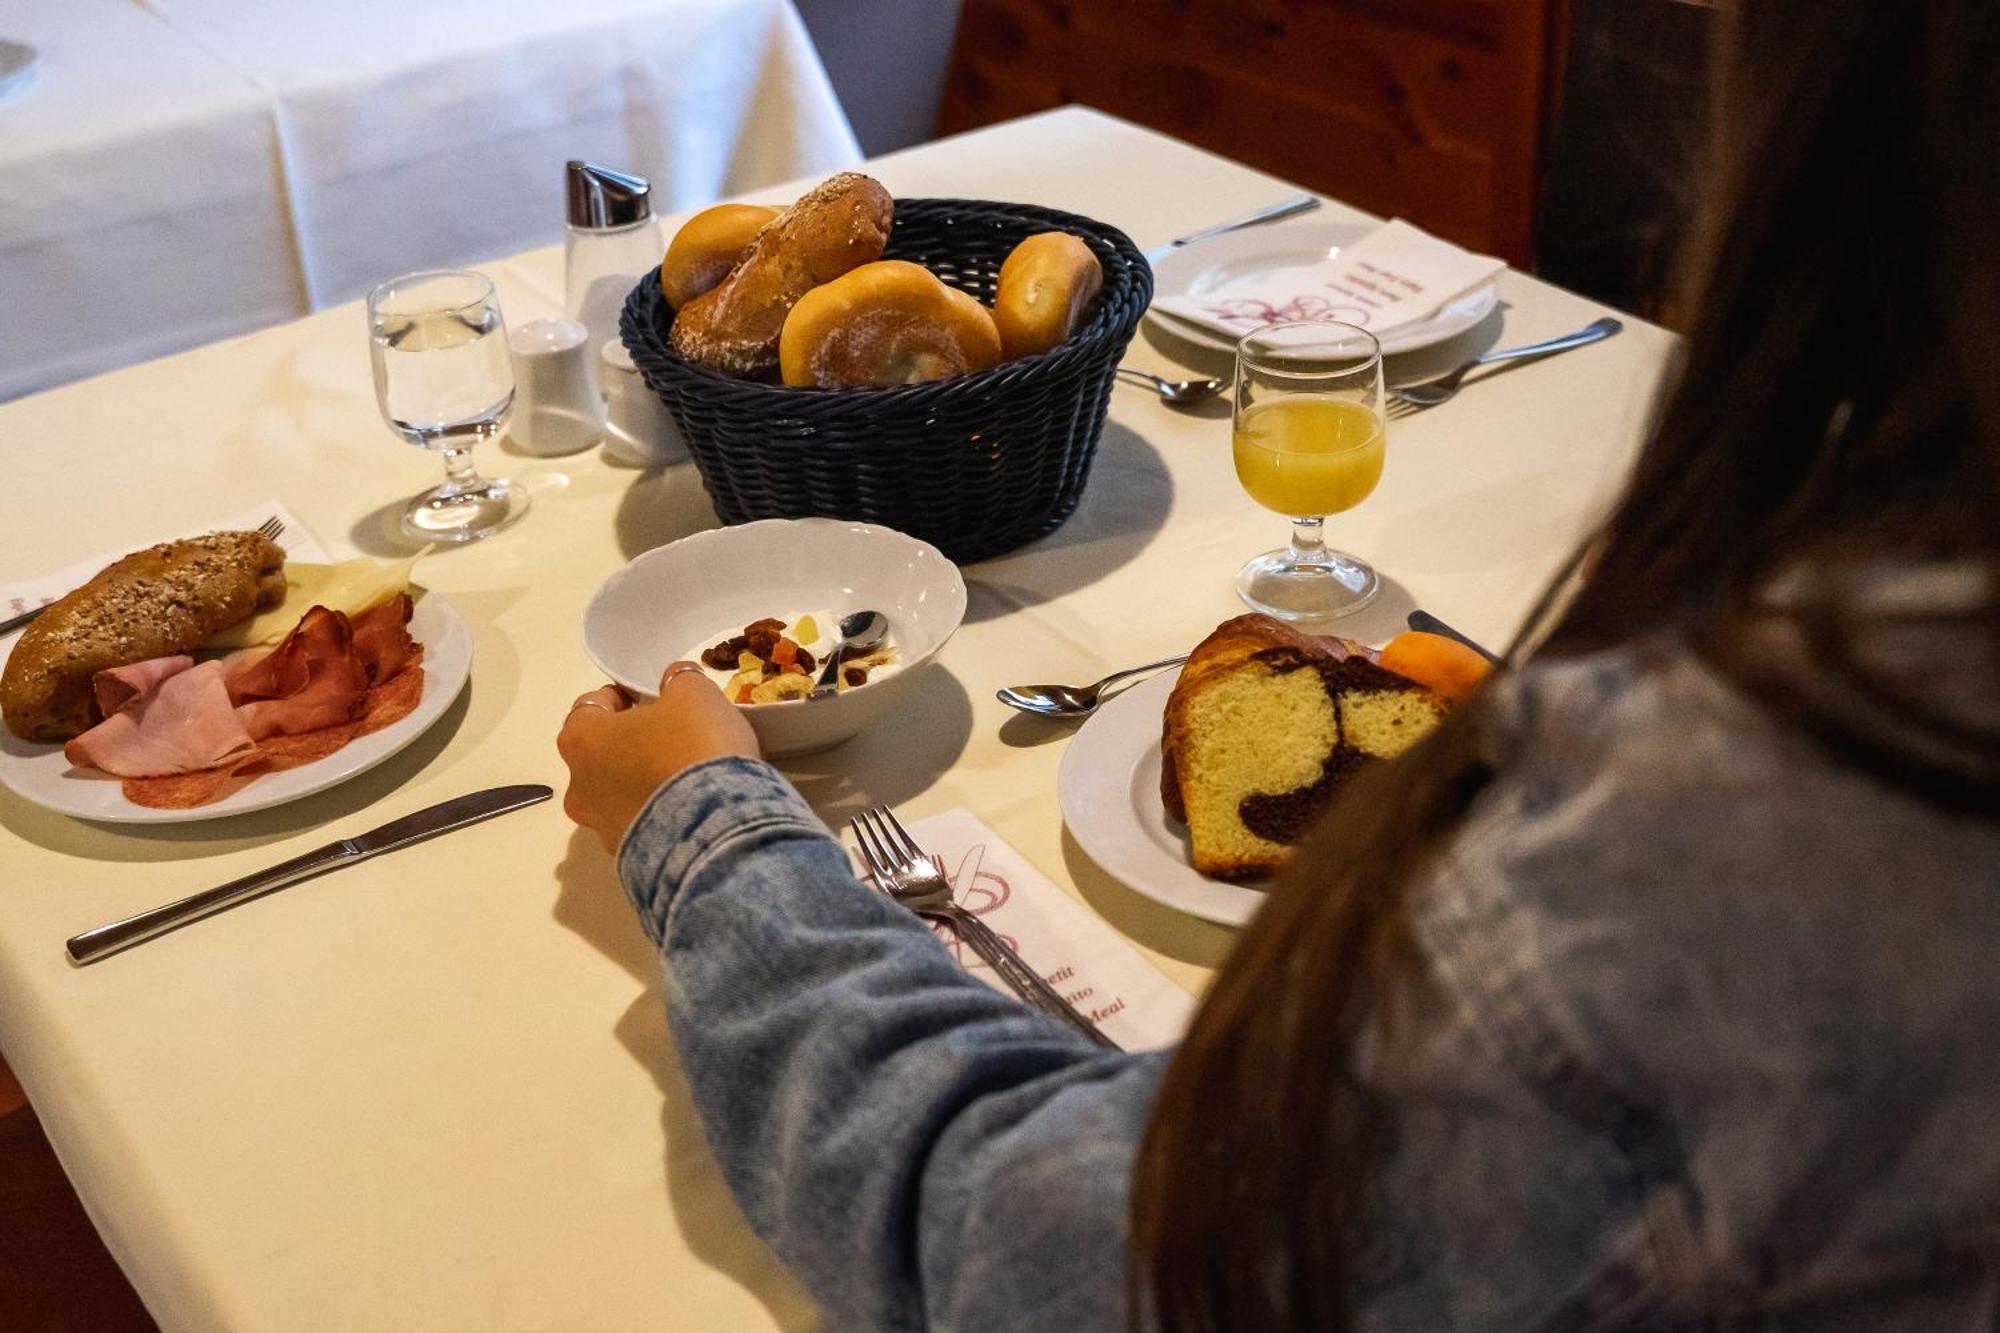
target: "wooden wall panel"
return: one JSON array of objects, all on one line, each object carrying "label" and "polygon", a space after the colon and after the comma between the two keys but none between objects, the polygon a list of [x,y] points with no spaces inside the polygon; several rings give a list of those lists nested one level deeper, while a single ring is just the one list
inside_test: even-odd
[{"label": "wooden wall panel", "polygon": [[1549,0],[964,0],[939,128],[951,132],[1072,102],[1094,105],[1383,214],[1403,215],[1454,240],[1527,261],[1550,51]]}]

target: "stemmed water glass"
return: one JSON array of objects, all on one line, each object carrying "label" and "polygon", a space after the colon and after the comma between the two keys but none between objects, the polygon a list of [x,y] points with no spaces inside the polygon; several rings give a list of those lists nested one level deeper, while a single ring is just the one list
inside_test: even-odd
[{"label": "stemmed water glass", "polygon": [[388,426],[410,443],[441,453],[446,473],[445,483],[413,499],[403,511],[403,534],[418,542],[469,542],[489,535],[516,521],[529,508],[527,492],[509,480],[479,476],[470,457],[474,444],[497,436],[512,407],[514,385],[505,326],[491,280],[470,271],[426,271],[398,277],[376,287],[367,298],[373,378],[379,407]]},{"label": "stemmed water glass", "polygon": [[1378,341],[1364,329],[1337,322],[1275,324],[1245,335],[1238,343],[1233,421],[1233,458],[1240,482],[1254,500],[1294,521],[1290,544],[1251,559],[1236,577],[1239,596],[1251,608],[1290,622],[1340,617],[1366,607],[1380,593],[1380,578],[1365,562],[1324,545],[1324,518],[1356,506],[1375,489],[1386,454],[1382,362]]}]

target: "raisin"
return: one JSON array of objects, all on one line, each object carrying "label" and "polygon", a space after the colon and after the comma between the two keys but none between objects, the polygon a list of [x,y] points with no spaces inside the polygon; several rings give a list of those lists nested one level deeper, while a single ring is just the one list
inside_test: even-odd
[{"label": "raisin", "polygon": [[775,635],[761,632],[748,636],[746,650],[760,658],[769,660],[776,649],[777,639]]},{"label": "raisin", "polygon": [[754,638],[763,633],[774,635],[782,632],[786,626],[784,621],[772,618],[762,618],[745,627],[745,636]]},{"label": "raisin", "polygon": [[762,674],[767,678],[781,674],[782,669],[775,663],[767,660],[762,662]]},{"label": "raisin", "polygon": [[843,676],[846,684],[851,687],[857,687],[866,683],[868,679],[868,674],[866,668],[849,666],[844,669]]},{"label": "raisin", "polygon": [[805,674],[812,675],[815,671],[817,665],[813,656],[809,651],[801,647],[797,653],[796,662]]},{"label": "raisin", "polygon": [[738,658],[728,643],[724,642],[704,651],[700,659],[702,664],[712,669],[732,671],[736,668]]}]

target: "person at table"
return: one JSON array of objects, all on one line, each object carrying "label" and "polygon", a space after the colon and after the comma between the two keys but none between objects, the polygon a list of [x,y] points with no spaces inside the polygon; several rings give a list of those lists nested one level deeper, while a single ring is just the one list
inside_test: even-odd
[{"label": "person at table", "polygon": [[570,814],[617,848],[621,879],[665,957],[667,1014],[705,1131],[747,1216],[840,1327],[980,1329],[1585,1329],[1992,1330],[2000,1300],[2000,337],[2000,103],[1989,61],[2000,48],[2000,7],[1987,0],[1757,0],[1728,17],[1718,148],[1686,342],[1627,490],[1523,637],[1536,648],[1422,744],[1356,782],[1244,932],[1176,1052],[1108,1053],[968,978],[921,923],[856,882],[841,848],[758,752],[747,726],[698,673],[675,673],[656,704],[586,695],[562,728]]}]

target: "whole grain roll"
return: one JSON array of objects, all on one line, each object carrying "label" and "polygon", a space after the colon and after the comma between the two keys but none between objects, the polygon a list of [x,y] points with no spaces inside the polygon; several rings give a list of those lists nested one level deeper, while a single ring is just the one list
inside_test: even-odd
[{"label": "whole grain roll", "polygon": [[680,308],[670,334],[672,345],[684,358],[726,373],[743,376],[765,374],[778,368],[780,332],[793,305],[813,288],[881,257],[892,225],[894,203],[885,188],[870,177],[848,171],[822,182],[759,231],[742,258],[720,283]]},{"label": "whole grain roll", "polygon": [[162,656],[188,653],[224,629],[284,599],[284,550],[258,532],[232,531],[165,543],[125,556],[48,608],[19,638],[0,673],[0,716],[15,735],[30,741],[64,741],[99,722],[91,682],[98,671]]}]

